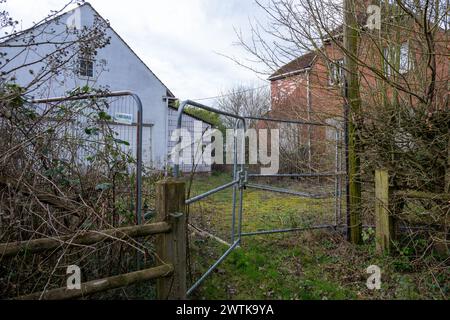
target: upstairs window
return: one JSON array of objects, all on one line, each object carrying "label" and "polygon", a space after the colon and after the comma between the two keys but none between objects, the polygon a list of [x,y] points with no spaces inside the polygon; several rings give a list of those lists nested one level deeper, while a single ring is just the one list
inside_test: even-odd
[{"label": "upstairs window", "polygon": [[343,73],[344,59],[340,59],[335,61],[330,65],[330,71],[329,84],[332,85],[340,85],[343,81]]},{"label": "upstairs window", "polygon": [[80,58],[79,61],[79,74],[80,76],[89,77],[93,77],[94,64],[93,60],[85,58]]},{"label": "upstairs window", "polygon": [[408,42],[403,42],[400,47],[394,46],[385,47],[383,51],[384,59],[384,71],[386,76],[390,77],[393,73],[393,68],[398,66],[398,73],[402,74],[406,73],[412,69],[412,64],[410,51]]},{"label": "upstairs window", "polygon": [[385,76],[390,77],[392,74],[392,66],[391,68],[392,63],[394,60],[391,56],[393,52],[392,51],[390,47],[386,47],[383,49],[384,65],[384,72]]},{"label": "upstairs window", "polygon": [[407,42],[406,42],[402,44],[400,48],[400,57],[399,72],[402,74],[407,72],[411,69],[410,54],[409,50],[409,46]]}]

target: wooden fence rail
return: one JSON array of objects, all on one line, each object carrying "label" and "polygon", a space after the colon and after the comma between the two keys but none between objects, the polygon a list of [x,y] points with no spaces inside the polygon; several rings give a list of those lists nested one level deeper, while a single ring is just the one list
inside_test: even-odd
[{"label": "wooden fence rail", "polygon": [[147,269],[82,283],[80,289],[59,288],[18,297],[18,299],[73,299],[116,288],[127,286],[136,283],[153,279],[157,279],[157,299],[186,299],[186,229],[185,206],[185,183],[179,180],[167,179],[157,183],[156,216],[156,222],[150,224],[112,229],[97,231],[86,231],[75,234],[24,241],[0,244],[0,257],[6,257],[24,253],[36,253],[77,245],[93,245],[103,241],[121,240],[128,238],[137,238],[156,234],[156,255],[163,264],[153,268]]},{"label": "wooden fence rail", "polygon": [[162,233],[166,233],[171,231],[171,226],[165,222],[158,222],[158,223],[136,226],[127,227],[98,231],[86,231],[75,234],[56,237],[43,238],[19,242],[15,242],[0,244],[0,256],[11,256],[20,253],[37,253],[48,250],[62,248],[66,245],[92,245],[103,241],[130,238],[135,238]]},{"label": "wooden fence rail", "polygon": [[140,282],[163,277],[167,277],[173,274],[173,265],[162,265],[157,267],[119,275],[97,280],[86,282],[81,284],[81,289],[74,289],[62,288],[54,289],[43,292],[38,292],[16,298],[19,300],[64,300],[81,298],[96,293],[112,289],[128,286]]}]

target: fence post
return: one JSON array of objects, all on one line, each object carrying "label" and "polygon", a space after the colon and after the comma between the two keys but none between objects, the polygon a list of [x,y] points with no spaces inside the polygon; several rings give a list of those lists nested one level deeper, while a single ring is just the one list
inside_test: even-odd
[{"label": "fence post", "polygon": [[376,230],[375,234],[376,238],[376,249],[378,253],[390,253],[391,249],[391,243],[393,239],[393,220],[389,208],[389,180],[388,171],[380,169],[375,171],[375,208]]},{"label": "fence post", "polygon": [[157,280],[157,298],[161,300],[169,299],[173,300],[186,299],[186,228],[185,205],[185,182],[177,179],[170,178],[158,182],[156,186],[156,217],[157,221],[164,221],[170,223],[172,228],[171,232],[157,236],[156,247],[157,258],[166,263],[173,264],[174,271],[172,276],[161,278]]}]

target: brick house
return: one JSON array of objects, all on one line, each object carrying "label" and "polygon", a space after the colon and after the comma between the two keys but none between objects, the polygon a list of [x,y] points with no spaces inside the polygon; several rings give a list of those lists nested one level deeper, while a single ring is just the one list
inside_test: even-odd
[{"label": "brick house", "polygon": [[[342,126],[344,113],[343,85],[344,61],[344,54],[335,42],[325,39],[320,48],[306,53],[281,67],[268,78],[271,84],[271,110],[268,115],[273,118],[298,119],[332,124]],[[397,37],[392,29],[388,31],[390,41],[380,40],[382,50],[377,47],[367,31],[362,34],[359,45],[359,59],[363,62],[360,67],[360,81],[362,105],[363,109],[375,105],[380,105],[381,95],[387,97],[384,103],[395,103],[394,100],[415,105],[418,101],[401,92],[397,96],[393,92],[392,87],[385,81],[381,81],[375,70],[384,72],[388,79],[394,75],[398,77],[395,81],[401,81],[401,77],[405,77],[412,85],[411,91],[420,90],[419,85],[415,86],[423,78],[430,76],[428,71],[424,66],[426,54],[426,47],[420,39],[416,39],[414,35],[415,30],[413,21],[407,20],[401,23],[410,24],[410,29],[402,29]],[[436,69],[436,97],[432,104],[437,108],[448,106],[449,78],[449,64],[448,53],[450,48],[448,40],[448,33],[439,28],[435,35]],[[334,139],[332,132],[324,127],[299,126],[298,131],[298,140],[308,150],[310,163],[313,168],[319,166],[324,154],[328,148],[319,145],[327,145],[326,140]],[[365,12],[368,5],[374,3],[379,5],[380,1],[360,0],[356,9],[360,26],[364,29],[367,18]],[[342,40],[342,27],[331,32],[338,41]],[[390,4],[388,10],[396,10]],[[258,124],[261,129],[265,124]],[[417,70],[427,70],[423,73]]]}]

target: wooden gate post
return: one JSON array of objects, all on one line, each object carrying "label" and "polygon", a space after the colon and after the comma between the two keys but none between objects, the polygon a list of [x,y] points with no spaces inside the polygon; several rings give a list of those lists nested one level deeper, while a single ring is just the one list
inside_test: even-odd
[{"label": "wooden gate post", "polygon": [[185,182],[180,180],[170,178],[158,182],[156,186],[156,218],[158,222],[163,221],[168,222],[171,226],[171,232],[164,234],[158,235],[156,243],[156,252],[159,259],[166,263],[173,264],[174,271],[172,276],[161,278],[157,280],[157,298],[161,300],[172,299],[170,300],[186,299],[186,228],[185,205]]},{"label": "wooden gate post", "polygon": [[384,170],[375,170],[375,208],[376,230],[375,234],[376,238],[376,251],[381,254],[386,253],[390,253],[391,249],[391,245],[393,238],[393,219],[389,208],[389,180],[388,171]]}]

